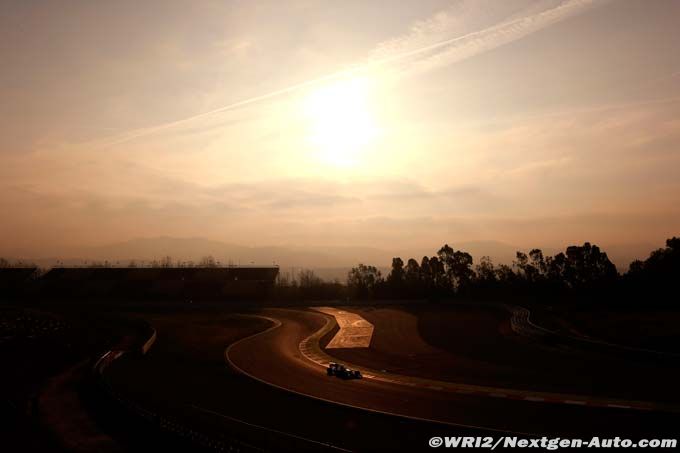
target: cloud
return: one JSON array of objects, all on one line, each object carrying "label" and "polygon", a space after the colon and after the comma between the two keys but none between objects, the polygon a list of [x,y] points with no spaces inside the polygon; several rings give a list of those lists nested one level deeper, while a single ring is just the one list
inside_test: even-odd
[{"label": "cloud", "polygon": [[[382,44],[378,51],[380,55],[393,55],[382,57],[385,61],[413,57],[402,70],[409,73],[417,73],[429,71],[439,67],[446,66],[515,41],[582,12],[597,3],[605,3],[594,0],[567,0],[554,6],[536,11],[536,7],[546,2],[537,2],[528,5],[524,13],[519,12],[509,19],[477,30],[445,39],[441,38],[458,30],[468,18],[460,16],[460,6],[438,13],[428,20],[417,24],[410,33]],[[486,8],[480,7],[485,2],[473,2],[478,16],[489,16],[480,12],[488,11],[489,3],[485,4]],[[464,8],[463,13],[467,12],[468,8]],[[471,2],[463,2],[467,6]]]},{"label": "cloud", "polygon": [[[452,64],[517,40],[581,12],[597,3],[601,4],[609,0],[566,0],[552,7],[543,6],[555,4],[542,1],[532,2],[506,20],[490,24],[489,19],[497,20],[514,11],[497,2],[467,1],[443,11],[415,24],[408,33],[377,45],[367,60],[353,65],[349,68],[245,99],[195,115],[151,127],[135,130],[89,144],[101,147],[113,146],[187,125],[219,114],[265,101],[359,72],[372,70],[382,66],[395,65],[398,73],[404,75],[421,73]],[[484,27],[473,31],[467,31],[473,25]]]}]

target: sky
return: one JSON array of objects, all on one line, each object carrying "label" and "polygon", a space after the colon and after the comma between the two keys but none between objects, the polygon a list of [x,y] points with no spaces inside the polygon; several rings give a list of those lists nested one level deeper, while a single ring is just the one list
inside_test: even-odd
[{"label": "sky", "polygon": [[66,255],[75,247],[96,246],[145,237],[198,237],[249,246],[343,247],[368,246],[391,250],[434,250],[444,242],[497,241],[522,247],[558,248],[587,241],[614,247],[662,246],[665,239],[680,233],[680,2],[672,0],[424,0],[411,2],[350,0],[102,2],[7,0],[0,3],[0,211],[0,255],[47,256]]}]

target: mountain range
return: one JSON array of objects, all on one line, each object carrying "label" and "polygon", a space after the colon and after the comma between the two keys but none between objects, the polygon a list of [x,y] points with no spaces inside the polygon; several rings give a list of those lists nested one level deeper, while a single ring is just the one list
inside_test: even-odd
[{"label": "mountain range", "polygon": [[[86,265],[94,261],[107,261],[112,265],[126,265],[132,261],[142,264],[169,256],[175,261],[196,262],[210,255],[221,264],[248,265],[279,265],[282,271],[294,274],[303,268],[312,269],[321,277],[329,280],[336,279],[344,280],[348,270],[359,263],[375,265],[384,272],[388,271],[393,257],[399,256],[405,261],[412,257],[420,261],[424,255],[431,256],[436,254],[438,246],[428,250],[390,250],[361,246],[327,246],[243,246],[200,237],[182,238],[162,236],[151,238],[140,238],[98,246],[76,248],[59,257],[38,257],[16,256],[12,258],[33,262],[46,268],[59,264],[66,265]],[[482,256],[490,256],[494,263],[511,264],[517,250],[529,251],[527,249],[496,241],[469,241],[457,243],[449,242],[454,249],[466,251],[472,255],[477,263]],[[625,270],[632,259],[646,257],[655,246],[648,244],[602,247],[621,271]],[[544,255],[552,255],[561,251],[555,248],[543,248]]]}]

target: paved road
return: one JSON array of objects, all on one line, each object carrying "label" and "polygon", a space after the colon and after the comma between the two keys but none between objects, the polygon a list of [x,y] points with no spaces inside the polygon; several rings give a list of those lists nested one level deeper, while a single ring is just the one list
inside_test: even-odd
[{"label": "paved road", "polygon": [[[162,315],[152,320],[158,331],[158,340],[146,356],[128,355],[122,360],[115,361],[107,370],[107,379],[116,393],[147,411],[176,421],[185,428],[219,439],[234,440],[268,451],[319,451],[324,446],[335,446],[329,450],[348,449],[354,451],[384,450],[428,451],[427,442],[431,436],[489,435],[488,431],[415,421],[336,404],[322,402],[265,384],[230,369],[224,362],[224,346],[253,333],[263,331],[272,324],[257,317],[230,314],[200,313],[183,313],[179,315]],[[131,431],[134,433],[135,417],[130,417]]]},{"label": "paved road", "polygon": [[663,361],[655,357],[631,357],[618,351],[604,351],[589,347],[570,347],[552,336],[518,334],[512,326],[515,316],[514,312],[503,307],[452,304],[444,307],[435,305],[423,306],[416,309],[407,307],[365,307],[352,309],[376,326],[370,348],[339,349],[328,352],[342,361],[375,370],[386,370],[391,374],[414,376],[432,380],[487,387],[488,393],[503,394],[514,398],[527,397],[578,404],[626,406],[680,411],[680,403],[676,390],[680,377],[680,367],[677,362]]},{"label": "paved road", "polygon": [[565,435],[569,434],[588,435],[658,435],[675,433],[678,419],[677,414],[635,411],[612,408],[596,408],[500,399],[448,393],[424,388],[412,387],[367,379],[359,381],[346,381],[326,376],[324,369],[301,355],[299,348],[299,342],[325,325],[325,316],[310,311],[270,309],[263,314],[279,321],[280,326],[239,342],[229,349],[228,358],[233,364],[247,374],[272,385],[317,398],[362,408],[458,425],[541,435]]}]

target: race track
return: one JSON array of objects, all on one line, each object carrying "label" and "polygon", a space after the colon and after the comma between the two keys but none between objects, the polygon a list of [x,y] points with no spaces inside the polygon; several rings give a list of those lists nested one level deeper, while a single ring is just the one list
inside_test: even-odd
[{"label": "race track", "polygon": [[320,313],[304,310],[268,309],[262,315],[277,321],[270,329],[235,343],[226,352],[227,359],[237,370],[261,382],[310,397],[359,408],[464,427],[541,435],[647,435],[673,432],[678,414],[654,411],[636,411],[632,414],[630,409],[560,404],[469,395],[404,383],[398,384],[369,378],[358,381],[347,381],[327,376],[323,367],[307,359],[299,349],[300,342],[325,326],[327,318]]}]

